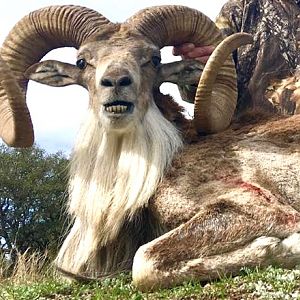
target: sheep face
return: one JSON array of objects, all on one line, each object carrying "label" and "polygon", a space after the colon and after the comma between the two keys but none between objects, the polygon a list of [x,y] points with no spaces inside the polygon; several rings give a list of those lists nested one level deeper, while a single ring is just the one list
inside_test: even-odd
[{"label": "sheep face", "polygon": [[170,82],[183,85],[197,83],[202,72],[204,66],[195,60],[175,62],[164,65],[160,63],[161,58],[160,49],[144,36],[134,31],[122,27],[112,33],[104,32],[81,46],[78,51],[76,66],[56,61],[50,60],[37,63],[30,67],[25,73],[26,78],[52,86],[64,86],[72,84],[79,84],[89,91],[91,108],[99,120],[99,125],[108,130],[127,131],[140,125],[149,107],[156,109],[153,97],[153,89],[158,89],[163,82]]},{"label": "sheep face", "polygon": [[84,84],[89,91],[90,95],[90,102],[94,113],[98,115],[102,125],[108,130],[127,130],[131,127],[136,127],[143,118],[149,106],[154,105],[153,101],[152,92],[160,61],[160,50],[144,41],[136,41],[130,40],[127,45],[112,44],[104,47],[98,42],[88,43],[79,50],[78,55],[78,63],[87,64],[82,71],[82,79]]},{"label": "sheep face", "polygon": [[94,41],[87,43],[80,48],[78,52],[76,66],[56,61],[46,61],[37,64],[28,69],[27,74],[29,78],[42,83],[54,86],[63,86],[71,84],[78,84],[84,87],[89,91],[90,99],[90,107],[97,116],[99,120],[99,124],[107,130],[127,131],[131,128],[137,127],[142,120],[149,107],[154,105],[152,89],[156,85],[156,81],[160,67],[160,50],[155,46],[143,39],[134,38],[118,39],[114,36],[112,40],[102,41]]}]

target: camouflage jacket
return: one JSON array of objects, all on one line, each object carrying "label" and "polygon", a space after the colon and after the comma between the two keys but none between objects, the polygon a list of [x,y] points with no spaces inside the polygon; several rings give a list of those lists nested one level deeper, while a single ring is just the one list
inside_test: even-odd
[{"label": "camouflage jacket", "polygon": [[[254,38],[254,44],[240,47],[234,54],[236,65],[238,80],[238,88],[239,94],[237,112],[243,111],[246,107],[264,107],[268,110],[274,110],[273,104],[265,98],[265,94],[268,87],[272,81],[292,75],[299,64],[298,43],[300,39],[300,0],[229,0],[222,8],[216,20],[217,25],[226,36],[236,32],[244,32],[251,33]],[[191,97],[191,93],[182,93],[182,96]]]}]

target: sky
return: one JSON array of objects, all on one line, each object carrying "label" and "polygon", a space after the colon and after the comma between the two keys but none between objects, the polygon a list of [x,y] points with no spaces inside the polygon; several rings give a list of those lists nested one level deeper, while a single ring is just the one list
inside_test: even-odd
[{"label": "sky", "polygon": [[[88,100],[88,94],[86,90],[81,87],[73,85],[66,87],[56,88],[32,82],[29,82],[27,97],[27,102],[31,115],[35,132],[35,142],[50,153],[62,151],[68,155],[71,150],[80,125],[83,120],[87,110]],[[154,5],[184,5],[198,9],[214,20],[226,0],[199,0],[195,1],[171,0],[143,0],[137,1],[129,0],[125,1],[115,0],[104,1],[78,0],[69,1],[47,0],[32,0],[28,1],[12,0],[8,0],[1,3],[0,18],[0,43],[2,43],[11,28],[24,16],[32,11],[46,6],[53,5],[73,4],[88,7],[97,11],[113,22],[122,22],[139,10]],[[71,48],[53,50],[42,59],[55,59],[74,64],[76,61],[76,50]],[[164,84],[162,87],[162,92],[172,94],[177,100],[179,97],[178,92],[175,86],[170,84]],[[162,62],[167,62],[177,60],[171,53],[171,47],[162,50]],[[188,110],[192,109],[188,106]]]}]

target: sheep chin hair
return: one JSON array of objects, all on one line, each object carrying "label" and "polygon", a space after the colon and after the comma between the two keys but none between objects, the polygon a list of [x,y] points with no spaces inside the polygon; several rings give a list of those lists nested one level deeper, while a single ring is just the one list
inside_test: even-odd
[{"label": "sheep chin hair", "polygon": [[[131,219],[141,208],[146,206],[150,198],[154,193],[166,169],[170,164],[174,156],[182,146],[182,140],[179,132],[169,121],[165,119],[154,103],[151,103],[142,121],[138,120],[132,130],[121,135],[112,134],[104,129],[92,111],[88,114],[87,119],[80,131],[73,155],[71,162],[69,199],[69,211],[75,221],[72,230],[62,246],[59,256],[68,266],[69,270],[79,271],[81,266],[90,260],[91,253],[95,253],[99,246],[105,246],[116,238],[126,220]],[[72,258],[63,257],[64,252],[72,253]],[[76,250],[65,249],[76,244]]]}]

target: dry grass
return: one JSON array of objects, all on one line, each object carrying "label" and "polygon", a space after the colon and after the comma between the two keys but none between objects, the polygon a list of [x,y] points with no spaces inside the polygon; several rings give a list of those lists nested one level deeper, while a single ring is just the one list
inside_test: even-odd
[{"label": "dry grass", "polygon": [[4,282],[8,280],[10,283],[19,284],[38,282],[46,278],[53,278],[57,276],[52,264],[50,262],[49,256],[47,252],[43,253],[33,252],[28,249],[24,253],[16,252],[15,257],[15,261],[14,265],[9,259],[2,258],[0,261],[0,282]]}]

